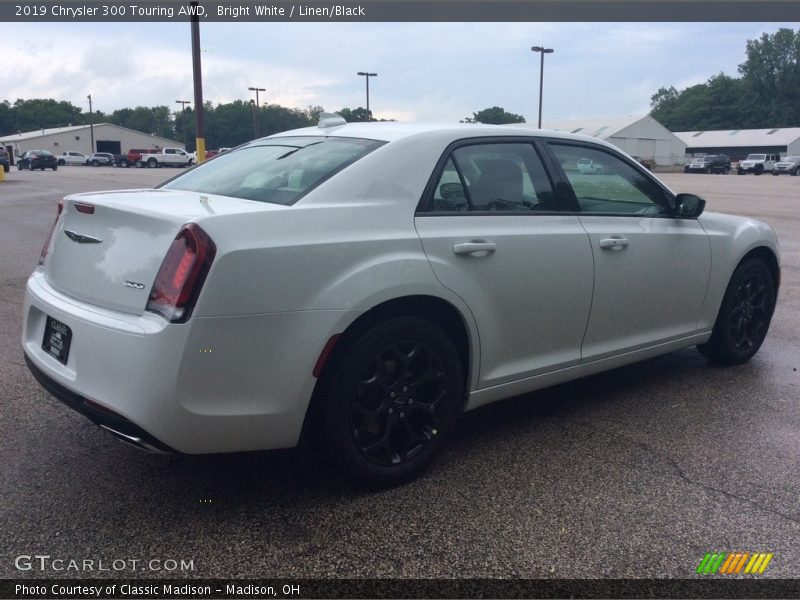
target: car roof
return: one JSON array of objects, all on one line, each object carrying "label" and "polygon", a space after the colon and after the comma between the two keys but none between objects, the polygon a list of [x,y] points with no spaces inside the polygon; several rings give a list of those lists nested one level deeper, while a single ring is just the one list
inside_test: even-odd
[{"label": "car roof", "polygon": [[594,144],[616,149],[616,147],[602,140],[588,136],[521,126],[503,125],[469,124],[415,123],[383,122],[360,122],[328,127],[310,127],[281,132],[261,139],[272,139],[286,137],[315,136],[363,138],[389,142],[433,133],[440,138],[450,137],[454,141],[459,139],[477,137],[523,136],[528,137],[545,137],[590,142]]}]

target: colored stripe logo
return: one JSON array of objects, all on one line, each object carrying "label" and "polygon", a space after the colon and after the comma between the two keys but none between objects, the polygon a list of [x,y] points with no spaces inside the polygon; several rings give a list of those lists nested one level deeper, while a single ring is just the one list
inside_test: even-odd
[{"label": "colored stripe logo", "polygon": [[715,552],[706,554],[695,571],[699,574],[763,574],[773,557],[774,553],[757,553],[741,552],[731,553]]}]

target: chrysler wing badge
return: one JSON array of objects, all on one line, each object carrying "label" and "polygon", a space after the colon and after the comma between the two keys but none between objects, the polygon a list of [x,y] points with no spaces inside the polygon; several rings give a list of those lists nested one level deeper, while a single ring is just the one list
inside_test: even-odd
[{"label": "chrysler wing badge", "polygon": [[65,235],[73,241],[82,244],[88,244],[86,243],[95,244],[103,242],[101,239],[87,235],[78,233],[70,230],[64,230]]}]

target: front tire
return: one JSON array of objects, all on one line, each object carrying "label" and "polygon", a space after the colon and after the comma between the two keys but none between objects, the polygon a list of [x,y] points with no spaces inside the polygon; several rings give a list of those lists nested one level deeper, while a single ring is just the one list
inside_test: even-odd
[{"label": "front tire", "polygon": [[740,264],[734,272],[726,290],[711,337],[707,343],[697,346],[698,350],[713,362],[725,365],[733,365],[745,363],[758,351],[766,336],[774,310],[776,292],[771,272],[761,259],[751,258]]},{"label": "front tire", "polygon": [[459,355],[453,343],[443,330],[431,322],[418,317],[398,317],[378,324],[353,343],[335,366],[325,396],[325,435],[332,454],[358,483],[374,487],[393,486],[415,478],[427,468],[453,430],[464,401],[464,379]]}]

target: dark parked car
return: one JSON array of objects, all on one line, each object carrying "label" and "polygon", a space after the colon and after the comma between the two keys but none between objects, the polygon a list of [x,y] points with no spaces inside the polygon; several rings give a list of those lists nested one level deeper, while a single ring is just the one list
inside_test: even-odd
[{"label": "dark parked car", "polygon": [[86,164],[97,167],[98,166],[115,166],[115,157],[112,153],[97,152],[99,153],[94,153],[86,160]]},{"label": "dark parked car", "polygon": [[731,170],[731,165],[730,156],[723,154],[711,155],[693,158],[684,168],[684,173],[717,173],[728,174]]},{"label": "dark parked car", "polygon": [[18,170],[22,170],[26,169],[30,170],[51,168],[55,171],[58,167],[56,158],[51,152],[44,150],[31,150],[24,153],[17,162],[17,166]]},{"label": "dark parked car", "polygon": [[2,164],[4,172],[9,172],[10,168],[10,162],[8,153],[6,149],[2,146],[0,146],[0,164]]}]

